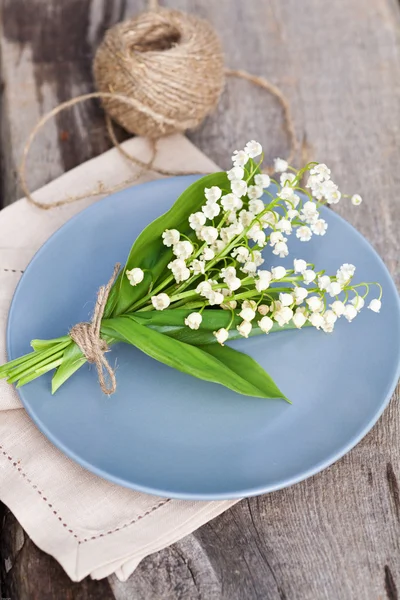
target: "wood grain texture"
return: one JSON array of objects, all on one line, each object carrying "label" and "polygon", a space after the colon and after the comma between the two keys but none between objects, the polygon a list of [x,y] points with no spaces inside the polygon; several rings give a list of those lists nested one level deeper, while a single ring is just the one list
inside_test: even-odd
[{"label": "wood grain texture", "polygon": [[49,559],[43,560],[43,554],[24,533],[21,527],[9,512],[4,518],[2,526],[2,560],[0,571],[2,579],[2,598],[38,600],[114,600],[115,597],[107,580],[97,581],[86,578],[83,582],[73,583],[55,560]]},{"label": "wood grain texture", "polygon": [[[215,600],[398,600],[400,592],[400,417],[397,394],[374,429],[354,450],[326,471],[287,490],[244,501],[174,546],[144,560],[126,584],[112,577],[106,582],[68,583],[56,562],[36,549],[30,540],[21,538],[16,520],[7,513],[1,545],[2,595],[22,600],[36,598],[83,598]],[[400,168],[400,8],[397,0],[353,0],[333,2],[284,0],[221,1],[169,0],[162,4],[186,10],[209,19],[221,33],[229,67],[246,69],[266,77],[279,86],[289,98],[302,147],[298,163],[311,158],[329,163],[338,181],[351,192],[358,191],[366,198],[361,208],[346,208],[346,217],[373,243],[399,285]],[[40,114],[69,97],[92,89],[90,66],[93,51],[107,26],[142,9],[145,2],[93,0],[0,0],[2,29],[0,37],[0,72],[4,84],[1,103],[1,193],[5,204],[15,200],[18,193],[15,170],[26,135]],[[262,141],[269,159],[288,151],[279,107],[274,98],[242,81],[231,80],[217,110],[190,139],[224,168],[228,166],[227,151],[253,137]],[[30,183],[33,189],[108,146],[101,114],[94,104],[83,105],[47,127],[31,154]]]},{"label": "wood grain texture", "polygon": [[[14,201],[20,193],[17,178],[17,170],[27,136],[40,117],[62,101],[93,90],[91,71],[92,55],[107,28],[121,18],[124,5],[123,0],[108,2],[84,0],[55,1],[47,2],[43,0],[3,0],[1,4],[1,40],[0,44],[1,70],[3,83],[1,128],[3,165],[2,192],[4,204]],[[110,145],[104,126],[103,114],[97,103],[89,101],[61,114],[44,127],[32,152],[29,167],[31,188],[35,189],[76,165],[107,149]]]}]

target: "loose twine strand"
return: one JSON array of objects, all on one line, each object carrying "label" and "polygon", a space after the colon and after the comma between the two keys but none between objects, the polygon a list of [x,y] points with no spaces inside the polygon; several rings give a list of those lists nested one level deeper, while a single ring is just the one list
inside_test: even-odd
[{"label": "loose twine strand", "polygon": [[[241,78],[250,82],[267,91],[272,95],[276,97],[282,106],[285,128],[289,141],[289,153],[286,160],[291,164],[296,154],[298,147],[298,143],[291,111],[290,105],[286,97],[280,89],[263,77],[253,75],[243,70],[224,69],[227,76]],[[149,163],[145,163],[128,153],[120,144],[116,137],[113,125],[110,116],[106,113],[106,124],[108,134],[113,144],[126,159],[143,168],[154,171],[166,176],[177,175],[184,175],[189,174],[188,171],[169,171],[153,166],[149,166]],[[152,161],[154,161],[156,149],[156,142],[152,139],[153,149]],[[275,171],[271,165],[270,167],[265,168],[265,172],[271,174]],[[191,171],[190,174],[204,174],[204,171],[201,172]]]},{"label": "loose twine strand", "polygon": [[[142,161],[128,152],[121,145],[116,137],[111,118],[106,113],[106,124],[108,133],[113,144],[123,157],[141,168],[134,175],[113,186],[106,186],[100,181],[97,187],[92,190],[79,194],[73,195],[51,203],[45,203],[33,197],[28,186],[26,171],[28,155],[34,140],[39,132],[48,121],[66,109],[87,100],[103,98],[113,99],[141,110],[142,104],[135,99],[121,94],[102,92],[95,92],[81,95],[60,104],[41,118],[31,132],[23,149],[22,158],[19,170],[19,175],[22,191],[29,202],[41,209],[47,210],[66,205],[85,199],[101,195],[110,194],[125,188],[134,182],[146,171],[151,171],[167,176],[172,176],[192,174],[204,174],[204,171],[167,170],[153,165],[157,154],[157,140],[149,139],[151,150],[151,155],[148,162]],[[264,89],[277,98],[283,109],[284,124],[289,140],[289,152],[287,160],[291,163],[297,151],[298,144],[289,102],[281,90],[266,79],[249,73],[243,70],[224,69],[227,76],[242,78]],[[265,172],[273,173],[273,167],[268,167]],[[160,119],[159,115],[154,112],[153,118]]]},{"label": "loose twine strand", "polygon": [[105,353],[110,350],[107,344],[100,335],[101,324],[109,294],[119,272],[121,264],[117,263],[114,268],[112,275],[106,286],[101,286],[98,291],[95,308],[91,322],[82,322],[77,324],[70,330],[69,334],[71,338],[78,346],[84,355],[88,362],[94,364],[96,368],[99,382],[101,389],[105,394],[110,395],[114,393],[117,385],[115,373],[105,356]]}]

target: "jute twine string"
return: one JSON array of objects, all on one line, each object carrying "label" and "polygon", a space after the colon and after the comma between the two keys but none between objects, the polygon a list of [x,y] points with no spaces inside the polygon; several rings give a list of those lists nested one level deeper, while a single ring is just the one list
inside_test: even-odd
[{"label": "jute twine string", "polygon": [[69,334],[71,338],[78,346],[84,355],[88,362],[94,364],[97,370],[98,378],[101,389],[105,394],[110,395],[116,391],[116,377],[114,371],[105,357],[105,353],[109,350],[107,343],[100,336],[101,323],[109,294],[119,272],[121,264],[117,263],[114,268],[113,274],[106,286],[100,286],[97,295],[96,303],[91,323],[83,322],[77,324],[70,330]]},{"label": "jute twine string", "polygon": [[[39,208],[47,210],[66,205],[80,200],[105,194],[110,194],[125,188],[132,183],[142,175],[143,170],[126,179],[119,184],[107,187],[100,181],[97,187],[92,190],[80,194],[69,196],[61,200],[55,201],[50,204],[42,202],[34,198],[30,192],[27,181],[26,171],[26,167],[28,155],[33,142],[37,134],[48,121],[66,109],[85,101],[96,98],[109,97],[116,98],[119,102],[136,105],[134,99],[126,97],[121,94],[106,93],[100,92],[93,92],[76,97],[60,104],[41,118],[31,132],[23,149],[21,164],[19,170],[19,176],[22,190],[27,200]],[[144,169],[158,171],[153,165],[157,150],[156,140],[149,140],[151,147],[151,155],[150,159],[147,163],[137,160],[136,164]],[[130,157],[134,162],[134,156]]]},{"label": "jute twine string", "polygon": [[[47,210],[62,206],[92,197],[114,193],[125,188],[133,183],[146,171],[151,171],[167,176],[172,176],[192,174],[205,174],[204,171],[186,170],[169,170],[158,167],[153,164],[157,154],[157,140],[149,139],[151,147],[151,157],[147,163],[132,155],[122,147],[116,137],[111,118],[107,114],[105,115],[108,134],[113,144],[125,159],[140,167],[140,171],[120,183],[113,186],[106,186],[100,181],[97,187],[81,194],[71,195],[50,204],[42,202],[32,196],[27,181],[27,160],[32,145],[38,133],[47,122],[64,110],[82,102],[92,99],[106,97],[112,97],[122,103],[132,104],[132,98],[126,97],[121,94],[96,92],[78,96],[60,104],[41,118],[31,132],[24,146],[19,172],[20,183],[23,193],[28,201],[39,208]],[[291,164],[298,148],[298,143],[295,131],[289,103],[284,94],[275,86],[264,78],[252,75],[245,71],[225,69],[226,75],[244,79],[266,90],[278,99],[283,109],[284,123],[289,140],[290,151],[286,160]],[[264,170],[269,173],[273,172],[273,167],[268,167]]]},{"label": "jute twine string", "polygon": [[[248,81],[259,87],[264,89],[277,98],[282,107],[285,129],[288,136],[289,144],[289,152],[286,159],[289,164],[291,164],[296,154],[298,147],[298,143],[289,102],[281,90],[266,79],[262,77],[253,75],[243,70],[224,69],[225,75],[229,77],[237,77]],[[110,116],[106,113],[105,117],[108,134],[113,144],[124,157],[129,161],[143,168],[151,170],[167,176],[176,175],[187,175],[189,172],[183,170],[169,171],[154,166],[150,167],[148,165],[126,151],[120,144],[116,136]],[[265,173],[273,174],[274,170],[273,166],[269,166],[264,169]],[[190,170],[190,174],[197,174],[197,172]],[[202,172],[198,174],[204,174],[204,170]]]}]

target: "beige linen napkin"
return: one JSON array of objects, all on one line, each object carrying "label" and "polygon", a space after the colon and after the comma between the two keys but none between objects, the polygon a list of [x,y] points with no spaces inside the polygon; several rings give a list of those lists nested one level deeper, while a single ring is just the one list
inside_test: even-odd
[{"label": "beige linen napkin", "polygon": [[[170,500],[135,492],[110,483],[88,472],[67,458],[40,433],[25,412],[14,388],[0,380],[0,499],[9,507],[33,541],[44,551],[56,558],[73,581],[78,581],[89,574],[94,578],[103,578],[115,572],[119,579],[127,580],[142,558],[171,544],[193,531],[231,506],[236,501],[204,502]],[[0,365],[6,360],[5,334],[8,311],[15,287],[32,256],[53,232],[72,216],[97,200],[90,199],[50,210],[42,210],[22,199],[0,212]],[[108,187],[124,181],[139,169],[124,160],[115,148],[63,175],[37,192],[36,197],[42,201],[50,203],[70,195],[92,190],[100,180]],[[160,140],[156,164],[164,169],[206,171],[216,170],[216,166],[183,136],[177,135]],[[144,161],[150,157],[150,147],[144,139],[134,138],[122,144],[127,151]],[[146,172],[135,183],[156,178],[157,174]]]}]

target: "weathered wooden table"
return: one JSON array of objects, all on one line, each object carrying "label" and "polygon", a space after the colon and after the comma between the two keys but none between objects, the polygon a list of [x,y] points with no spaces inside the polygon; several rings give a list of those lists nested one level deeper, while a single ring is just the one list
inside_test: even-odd
[{"label": "weathered wooden table", "polygon": [[[399,448],[400,426],[398,400],[394,399],[372,432],[350,453],[326,471],[287,490],[244,501],[177,544],[144,560],[130,580],[123,584],[113,578],[72,584],[57,563],[34,546],[5,507],[0,540],[2,586],[0,595],[14,600],[113,599],[294,600],[398,600],[400,588],[400,452]],[[400,175],[400,7],[397,0],[353,0],[330,2],[319,0],[275,0],[221,1],[169,0],[163,4],[207,17],[222,34],[227,65],[263,75],[282,88],[290,100],[302,149],[297,163],[311,158],[327,162],[348,190],[360,191],[366,200],[361,209],[350,210],[349,219],[374,245],[399,283]],[[0,102],[0,197],[4,206],[18,198],[16,169],[26,137],[40,115],[66,99],[93,89],[90,61],[106,27],[145,8],[143,0],[0,0],[0,72],[2,83]],[[253,137],[262,142],[270,159],[288,151],[279,105],[264,92],[237,80],[229,82],[217,112],[189,138],[223,167],[227,167],[227,149],[240,146]],[[32,190],[109,147],[102,112],[93,103],[79,106],[48,125],[35,145],[30,163],[30,183]]]}]

